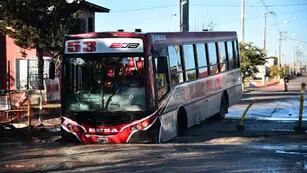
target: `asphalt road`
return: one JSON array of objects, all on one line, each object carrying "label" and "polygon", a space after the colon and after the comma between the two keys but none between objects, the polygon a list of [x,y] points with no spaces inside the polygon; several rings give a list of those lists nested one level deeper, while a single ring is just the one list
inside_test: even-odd
[{"label": "asphalt road", "polygon": [[[290,103],[289,99],[295,100],[299,95],[296,85],[301,81],[307,81],[305,76],[293,80],[289,85],[294,89],[287,94],[276,91],[265,91],[258,89],[245,93],[244,99],[237,108],[231,108],[226,120],[222,121],[218,121],[208,120],[187,130],[183,136],[176,138],[168,143],[158,144],[140,144],[106,145],[99,144],[91,145],[82,145],[63,142],[57,140],[59,132],[55,129],[38,129],[33,136],[27,136],[25,132],[19,129],[10,129],[10,127],[3,127],[0,131],[0,172],[111,172],[207,172],[275,172],[302,172],[307,171],[307,155],[306,134],[296,134],[293,129],[297,125],[295,118],[291,119],[285,119],[285,115],[280,120],[273,114],[279,111],[281,107],[276,108],[274,112],[263,112],[275,118],[269,118],[260,114],[253,114],[252,108],[249,119],[245,121],[245,131],[237,131],[236,126],[239,122],[238,118],[242,113],[243,109],[254,96],[258,101],[255,105],[268,105],[275,101],[284,101]],[[275,93],[276,98],[269,94]],[[302,126],[307,127],[305,121]],[[295,117],[294,112],[291,116]]]}]

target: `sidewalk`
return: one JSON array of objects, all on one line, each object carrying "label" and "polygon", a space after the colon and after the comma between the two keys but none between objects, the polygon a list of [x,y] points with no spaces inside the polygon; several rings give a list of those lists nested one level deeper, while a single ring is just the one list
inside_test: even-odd
[{"label": "sidewalk", "polygon": [[274,92],[275,90],[275,92],[278,91],[284,91],[284,84],[279,82],[277,83],[272,83],[265,86],[254,88],[255,90],[264,91],[270,91]]},{"label": "sidewalk", "polygon": [[284,84],[280,82],[274,81],[273,82],[267,83],[267,84],[263,86],[264,85],[258,85],[251,87],[247,87],[245,90],[245,92],[254,91],[259,91],[274,92],[279,92],[284,91]]}]

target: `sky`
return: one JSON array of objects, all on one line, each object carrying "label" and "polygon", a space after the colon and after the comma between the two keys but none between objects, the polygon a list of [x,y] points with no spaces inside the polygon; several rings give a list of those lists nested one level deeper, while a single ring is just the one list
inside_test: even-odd
[{"label": "sky", "polygon": [[[252,42],[258,47],[263,48],[264,38],[264,13],[267,12],[267,35],[266,44],[268,56],[278,56],[279,52],[279,33],[282,33],[281,49],[282,63],[293,63],[299,50],[303,53],[299,58],[299,60],[307,63],[307,0],[245,0],[245,42]],[[134,31],[134,29],[139,28],[144,32],[170,32],[179,31],[179,0],[90,0],[88,1],[110,9],[110,13],[96,13],[95,26],[96,32],[113,31],[120,29],[127,31]],[[236,31],[238,35],[239,40],[241,40],[241,24],[240,20],[241,6],[241,0],[189,0],[190,5],[189,9],[190,13],[189,22],[190,31],[200,31],[208,25],[215,31]]]}]

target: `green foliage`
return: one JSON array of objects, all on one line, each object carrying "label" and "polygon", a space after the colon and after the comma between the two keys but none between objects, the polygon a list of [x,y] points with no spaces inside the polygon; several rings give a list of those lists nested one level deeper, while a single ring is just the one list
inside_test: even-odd
[{"label": "green foliage", "polygon": [[257,68],[258,65],[264,65],[266,61],[265,60],[266,55],[264,51],[261,49],[255,46],[251,43],[245,43],[241,42],[240,45],[240,49],[241,67],[242,77],[243,81],[244,81],[249,78],[255,77],[255,74],[259,72]]},{"label": "green foliage", "polygon": [[277,65],[274,65],[270,67],[270,75],[271,79],[273,77],[278,77],[278,76],[282,78],[284,78],[288,75],[286,74],[289,74],[289,68],[288,66],[284,67],[281,67]]},{"label": "green foliage", "polygon": [[282,71],[280,75],[281,78],[283,78],[287,77],[290,71],[290,70],[289,66],[284,66],[286,67],[281,67],[281,71]]},{"label": "green foliage", "polygon": [[272,64],[277,65],[278,65],[278,57],[273,56],[268,58],[269,59],[274,59],[274,63]]},{"label": "green foliage", "polygon": [[280,76],[281,72],[282,72],[280,67],[278,65],[274,65],[272,66],[271,66],[269,70],[271,71],[269,72],[270,78],[276,77]]}]

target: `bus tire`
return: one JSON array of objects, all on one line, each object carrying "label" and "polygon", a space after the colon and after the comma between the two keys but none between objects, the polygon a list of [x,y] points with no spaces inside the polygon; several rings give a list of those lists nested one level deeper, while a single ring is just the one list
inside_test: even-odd
[{"label": "bus tire", "polygon": [[214,118],[217,120],[221,120],[225,119],[225,116],[228,111],[228,103],[226,94],[224,93],[221,98],[220,107],[219,113],[216,114]]},{"label": "bus tire", "polygon": [[62,140],[60,141],[70,142],[77,143],[78,141],[78,140],[74,135],[69,133],[66,131],[61,127],[61,138]]},{"label": "bus tire", "polygon": [[186,111],[182,108],[180,108],[178,112],[177,121],[177,136],[183,136],[184,132],[187,128],[187,120]]}]

